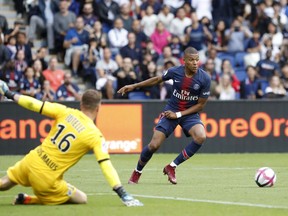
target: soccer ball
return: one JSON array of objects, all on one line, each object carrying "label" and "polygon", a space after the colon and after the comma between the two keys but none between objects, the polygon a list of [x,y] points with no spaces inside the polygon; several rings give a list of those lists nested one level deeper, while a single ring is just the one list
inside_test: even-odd
[{"label": "soccer ball", "polygon": [[274,171],[271,168],[267,167],[263,167],[259,169],[258,169],[255,176],[255,180],[256,184],[260,187],[271,187],[275,184],[276,180],[276,175]]}]

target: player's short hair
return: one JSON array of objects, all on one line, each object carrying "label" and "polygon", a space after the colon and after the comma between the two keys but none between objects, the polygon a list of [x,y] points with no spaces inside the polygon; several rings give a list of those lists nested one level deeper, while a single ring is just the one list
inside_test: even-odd
[{"label": "player's short hair", "polygon": [[98,91],[93,89],[89,89],[84,92],[81,99],[81,106],[85,109],[89,110],[93,110],[97,107],[98,107],[101,101],[102,96],[101,92]]},{"label": "player's short hair", "polygon": [[195,54],[193,55],[198,54],[198,52],[194,47],[189,47],[184,50],[184,55]]}]

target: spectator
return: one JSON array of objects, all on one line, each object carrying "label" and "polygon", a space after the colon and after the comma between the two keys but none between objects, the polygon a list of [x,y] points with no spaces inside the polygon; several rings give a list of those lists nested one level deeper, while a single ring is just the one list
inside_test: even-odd
[{"label": "spectator", "polygon": [[61,85],[59,87],[56,92],[56,96],[57,100],[64,101],[79,101],[81,100],[81,96],[79,87],[74,83],[72,81],[72,77],[70,72],[66,72],[64,76],[64,83]]},{"label": "spectator", "polygon": [[45,78],[43,74],[43,67],[41,61],[38,59],[34,61],[32,67],[34,71],[34,76],[37,81],[38,79],[38,81],[42,87],[45,79]]},{"label": "spectator", "polygon": [[271,23],[271,18],[267,16],[265,12],[264,11],[266,7],[264,1],[259,1],[256,8],[257,10],[256,18],[251,23],[254,29],[257,28],[259,29],[261,36],[267,31],[267,28],[270,21]]},{"label": "spectator", "polygon": [[263,92],[261,86],[261,81],[260,83],[257,77],[257,71],[255,67],[250,65],[249,67],[248,65],[246,69],[247,77],[241,82],[240,87],[240,98],[243,99],[257,99],[262,98],[263,94]]},{"label": "spectator", "polygon": [[128,32],[127,30],[123,28],[123,23],[122,19],[118,18],[116,18],[114,22],[114,28],[112,29],[108,32],[108,38],[110,45],[110,50],[111,48],[113,58],[118,54],[119,54],[120,49],[128,44],[128,40],[127,35],[128,37]]},{"label": "spectator", "polygon": [[24,51],[25,59],[25,60],[28,64],[28,65],[32,64],[32,54],[31,47],[25,42],[27,41],[26,34],[23,32],[18,32],[17,35],[16,40],[17,40],[16,44],[17,52],[20,50]]},{"label": "spectator", "polygon": [[159,14],[159,13],[161,9],[161,4],[157,1],[159,0],[146,0],[148,1],[143,1],[143,2],[140,7],[141,12],[141,16],[143,19],[143,16],[147,15],[147,8],[150,7],[153,9],[153,13],[155,14]]},{"label": "spectator", "polygon": [[65,37],[64,41],[63,46],[66,50],[65,57],[64,61],[66,66],[70,66],[72,60],[72,72],[73,76],[77,76],[78,74],[77,72],[79,68],[80,62],[80,57],[82,53],[87,52],[88,48],[89,40],[89,32],[84,29],[84,21],[82,17],[77,17],[75,25],[75,29],[74,27],[69,29]]},{"label": "spectator", "polygon": [[222,61],[218,56],[217,58],[217,50],[212,47],[212,49],[211,47],[208,51],[207,57],[209,60],[209,58],[213,60],[215,68],[216,73],[219,74],[221,73],[221,69]]},{"label": "spectator", "polygon": [[0,29],[2,33],[6,34],[7,30],[8,32],[8,26],[9,28],[8,23],[6,17],[2,15],[0,15]]},{"label": "spectator", "polygon": [[130,3],[127,3],[120,6],[120,15],[118,17],[122,20],[123,24],[123,28],[127,30],[128,32],[132,31],[132,28],[133,18],[134,17],[130,16],[131,7],[130,9]]},{"label": "spectator", "polygon": [[285,87],[286,92],[288,92],[288,63],[287,61],[285,65],[283,65],[283,67],[281,69],[281,75],[282,73],[281,77],[281,81],[283,85],[284,89]]},{"label": "spectator", "polygon": [[[16,53],[17,53],[16,42],[16,37],[14,36],[12,36],[8,38],[6,47],[8,48],[10,56],[10,59],[15,59]],[[2,62],[1,60],[0,62]]]},{"label": "spectator", "polygon": [[247,54],[244,57],[244,62],[245,66],[249,66],[250,65],[254,67],[255,67],[257,63],[260,59],[261,44],[260,41],[260,33],[258,30],[254,30],[253,35],[253,37],[249,39],[247,45],[246,50]]},{"label": "spectator", "polygon": [[133,67],[137,67],[142,59],[142,50],[140,46],[137,46],[136,41],[136,37],[135,33],[131,32],[129,33],[128,34],[128,44],[120,49],[120,53],[123,58],[129,58],[132,60],[133,66]]},{"label": "spectator", "polygon": [[215,33],[213,35],[213,47],[219,52],[223,52],[227,51],[227,40],[225,35],[226,25],[224,21],[225,20],[219,20],[217,24],[216,22]]},{"label": "spectator", "polygon": [[203,17],[207,17],[210,20],[212,20],[212,12],[211,14],[212,8],[212,0],[192,0],[191,3],[192,8],[194,8],[196,12],[197,16],[199,19],[200,21]]},{"label": "spectator", "polygon": [[15,70],[15,61],[13,60],[11,60],[7,62],[0,72],[1,76],[0,75],[1,80],[5,81],[8,85],[9,89],[12,91],[17,91],[19,90],[19,86],[22,79],[23,74]]},{"label": "spectator", "polygon": [[279,64],[282,68],[288,61],[288,42],[287,44],[283,44],[281,48],[280,57]]},{"label": "spectator", "polygon": [[213,80],[217,82],[218,82],[219,78],[219,77],[215,69],[215,64],[213,59],[210,58],[209,57],[204,65],[204,69],[210,76],[211,80]]},{"label": "spectator", "polygon": [[83,70],[83,75],[82,73],[83,78],[87,85],[91,86],[90,85],[94,87],[96,82],[96,71],[95,66],[96,68],[96,63],[102,59],[103,59],[103,49],[100,45],[99,47],[98,41],[94,38],[91,38],[90,41],[89,45],[88,52],[85,53],[81,55],[81,59]]},{"label": "spectator", "polygon": [[167,5],[170,9],[171,13],[175,14],[177,9],[180,9],[178,8],[183,7],[184,3],[189,1],[181,0],[176,1],[174,0],[163,0],[163,5]]},{"label": "spectator", "polygon": [[58,54],[58,60],[62,62],[63,60],[64,53],[63,51],[63,47],[64,39],[68,30],[73,27],[76,20],[76,15],[72,12],[68,10],[69,6],[69,5],[68,1],[60,1],[59,6],[60,11],[55,14],[54,18],[54,22],[55,42],[55,47]]},{"label": "spectator", "polygon": [[93,32],[94,33],[90,34],[90,38],[94,38],[96,41],[97,42],[98,46],[105,47],[107,46],[108,42],[108,38],[107,34],[103,31],[102,25],[100,21],[96,21],[94,24],[93,28]]},{"label": "spectator", "polygon": [[32,67],[27,67],[25,70],[24,75],[25,73],[23,81],[21,81],[20,86],[20,93],[26,95],[33,97],[35,97],[41,90],[41,86],[39,82],[34,76],[34,71]]},{"label": "spectator", "polygon": [[4,42],[2,38],[0,36],[0,72],[1,70],[4,66],[10,59],[10,52],[8,48],[4,45]]},{"label": "spectator", "polygon": [[38,3],[37,7],[38,9],[38,13],[33,15],[30,20],[29,26],[28,37],[28,41],[32,44],[33,44],[33,40],[35,40],[35,36],[40,33],[44,32],[48,35],[44,38],[47,38],[47,42],[49,50],[49,54],[50,53],[54,54],[55,52],[54,47],[55,49],[54,41],[55,43],[54,34],[54,15],[59,9],[57,4],[55,0],[39,0]]},{"label": "spectator", "polygon": [[[124,57],[123,60],[123,66],[113,73],[117,80],[117,91],[126,85],[133,84],[139,81],[138,75],[133,68],[132,59],[128,57]],[[128,95],[126,93],[125,95],[119,94],[115,94],[115,98],[120,99],[128,99]]]},{"label": "spectator", "polygon": [[181,42],[185,42],[184,41],[185,32],[184,31],[186,27],[191,25],[191,23],[192,23],[190,18],[186,17],[186,14],[184,8],[180,8],[177,10],[176,17],[172,21],[169,29],[171,34],[178,36],[180,38]]},{"label": "spectator", "polygon": [[103,91],[104,95],[109,99],[113,99],[114,91],[114,87],[113,85],[116,79],[113,75],[113,74],[118,68],[118,66],[116,62],[111,58],[112,56],[111,52],[109,48],[105,48],[104,51],[104,56],[103,60],[98,61],[96,65],[96,72],[97,76],[96,89],[102,91]]},{"label": "spectator", "polygon": [[150,6],[147,6],[146,12],[144,16],[142,17],[141,22],[141,26],[143,30],[143,31],[149,38],[152,35],[155,29],[156,25],[158,21],[158,16],[154,14],[154,12],[153,7],[149,5]]},{"label": "spectator", "polygon": [[52,88],[51,88],[49,80],[45,80],[42,86],[42,88],[40,92],[36,95],[36,99],[44,101],[52,101],[56,100],[56,95]]},{"label": "spectator", "polygon": [[279,65],[275,62],[270,59],[272,54],[272,52],[271,50],[267,50],[266,54],[266,58],[262,60],[259,61],[256,66],[257,67],[258,75],[261,79],[265,80],[269,80],[273,75],[278,75],[279,73]]},{"label": "spectator", "polygon": [[16,54],[15,63],[15,71],[16,71],[22,74],[23,76],[24,74],[24,73],[27,67],[28,67],[28,63],[25,60],[25,54],[23,50],[18,50]]},{"label": "spectator", "polygon": [[42,65],[42,69],[45,70],[48,68],[48,63],[46,59],[47,55],[47,47],[43,47],[45,46],[41,47],[37,50],[36,56],[34,60],[34,61],[36,60],[40,60],[40,61]]},{"label": "spectator", "polygon": [[282,46],[283,38],[283,34],[279,31],[277,30],[277,26],[272,22],[271,21],[268,25],[268,32],[263,35],[263,40],[265,40],[267,36],[268,37],[272,39],[273,50],[275,48],[276,50],[280,50],[281,44]]},{"label": "spectator", "polygon": [[85,3],[83,6],[81,17],[83,18],[84,22],[85,30],[86,30],[90,33],[94,32],[93,31],[93,28],[94,24],[98,19],[98,18],[95,14],[94,16],[94,11],[92,3]]},{"label": "spectator", "polygon": [[[277,30],[280,31],[281,31],[285,28],[284,27],[287,23],[287,15],[281,12],[281,6],[280,2],[273,1],[273,7],[274,13],[272,18],[272,22],[277,26]],[[286,3],[287,5],[287,0]]]},{"label": "spectator", "polygon": [[102,22],[103,27],[103,31],[106,33],[108,33],[111,28],[113,28],[113,24],[116,17],[120,14],[120,10],[119,5],[115,2],[111,0],[100,0],[100,2],[94,6],[94,10],[95,12],[97,11],[101,24]]},{"label": "spectator", "polygon": [[281,98],[285,97],[287,93],[280,80],[279,76],[275,75],[274,74],[271,78],[270,76],[269,85],[265,90],[265,95],[263,95],[267,98]]},{"label": "spectator", "polygon": [[16,22],[15,20],[13,27],[8,29],[5,33],[4,36],[4,42],[7,42],[8,40],[8,38],[12,37],[16,37],[17,40],[17,35],[20,31],[21,33],[21,29],[23,25],[23,22],[21,22],[17,20]]},{"label": "spectator", "polygon": [[49,62],[49,64],[48,69],[47,69],[43,71],[43,75],[47,81],[48,79],[50,83],[52,89],[56,92],[60,85],[62,85],[64,80],[64,71],[60,69],[57,69],[58,63],[57,59],[56,57],[52,57]]},{"label": "spectator", "polygon": [[136,38],[136,44],[138,47],[145,48],[146,46],[146,42],[148,41],[148,37],[147,36],[142,30],[141,25],[139,20],[134,20],[132,24],[132,29],[131,33],[132,32],[135,34]]},{"label": "spectator", "polygon": [[270,59],[273,60],[278,61],[280,57],[280,50],[274,46],[273,45],[272,41],[272,37],[267,35],[266,36],[262,38],[260,50],[260,60],[262,60],[266,58],[266,54],[268,50],[271,50],[271,55]]},{"label": "spectator", "polygon": [[197,14],[194,12],[192,12],[191,15],[192,25],[185,28],[185,40],[186,46],[191,46],[198,50],[199,54],[200,62],[204,62],[205,60],[205,53],[207,48],[206,46],[206,42],[212,40],[212,35],[206,26],[203,26],[198,20]]},{"label": "spectator", "polygon": [[163,53],[159,58],[156,63],[157,67],[157,69],[158,73],[162,73],[163,71],[163,69],[165,62],[169,61],[174,62],[172,63],[176,66],[179,66],[180,65],[180,61],[177,58],[173,57],[171,48],[169,47],[171,46],[165,46],[163,49]]},{"label": "spectator", "polygon": [[[160,84],[149,87],[146,87],[140,90],[142,90],[146,92],[146,95],[150,95],[148,96],[152,99],[160,99]],[[156,64],[152,61],[150,61],[147,66],[147,73],[144,77],[147,79],[157,76],[157,68]]]},{"label": "spectator", "polygon": [[232,66],[230,61],[226,59],[225,58],[222,62],[221,71],[221,78],[224,74],[228,74],[230,76],[231,82],[231,86],[234,88],[235,92],[239,92],[240,88],[240,82],[236,75],[234,70]]},{"label": "spectator", "polygon": [[227,51],[231,53],[242,52],[245,50],[244,47],[244,42],[245,38],[249,38],[253,36],[252,35],[251,31],[247,28],[241,25],[241,22],[237,19],[239,18],[235,18],[230,28],[225,31],[226,39],[228,42]]},{"label": "spectator", "polygon": [[156,52],[160,55],[162,54],[163,48],[169,44],[171,40],[171,35],[168,30],[166,30],[164,25],[160,20],[158,23],[157,21],[156,27],[154,32],[151,36],[150,38],[153,43],[153,46]]},{"label": "spectator", "polygon": [[179,37],[175,35],[173,35],[170,43],[169,44],[170,49],[171,47],[172,56],[178,59],[182,58],[183,54],[183,47]]},{"label": "spectator", "polygon": [[220,79],[219,83],[216,88],[217,94],[219,94],[219,100],[235,100],[236,98],[236,93],[234,89],[231,84],[231,76],[230,78],[229,74],[224,74]]},{"label": "spectator", "polygon": [[158,15],[158,20],[162,22],[164,24],[165,28],[165,29],[169,30],[171,23],[174,18],[174,14],[170,12],[170,6],[164,4],[162,7],[162,8],[159,14]]},{"label": "spectator", "polygon": [[219,92],[217,92],[218,80],[219,77],[217,76],[215,76],[215,70],[213,69],[214,65],[214,63],[213,59],[209,58],[211,59],[208,58],[204,66],[205,67],[204,69],[210,77],[211,81],[210,87],[210,91],[209,100],[214,100],[219,98]]}]

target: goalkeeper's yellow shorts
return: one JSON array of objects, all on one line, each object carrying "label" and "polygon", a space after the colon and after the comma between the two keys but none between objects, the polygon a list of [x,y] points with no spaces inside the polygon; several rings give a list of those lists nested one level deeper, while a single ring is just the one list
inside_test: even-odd
[{"label": "goalkeeper's yellow shorts", "polygon": [[31,186],[35,195],[36,195],[42,204],[49,205],[54,205],[66,203],[69,199],[77,190],[73,185],[71,185],[61,178],[56,179],[53,175],[53,171],[48,171],[44,169],[39,171],[39,169],[35,170],[36,169],[31,168],[30,164],[36,161],[31,158],[34,156],[27,154],[23,159],[19,161],[13,166],[8,169],[7,174],[10,180],[15,183],[27,187]]}]

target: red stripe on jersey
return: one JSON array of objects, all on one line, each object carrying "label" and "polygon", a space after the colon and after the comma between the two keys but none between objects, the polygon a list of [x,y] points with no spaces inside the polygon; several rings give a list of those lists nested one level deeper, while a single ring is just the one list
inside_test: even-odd
[{"label": "red stripe on jersey", "polygon": [[[183,90],[189,92],[190,92],[190,86],[192,85],[193,79],[194,78],[187,78],[184,74],[184,79],[182,80],[181,91]],[[186,108],[186,104],[190,101],[181,100],[179,103],[179,110],[182,111],[186,109],[185,106]]]}]

